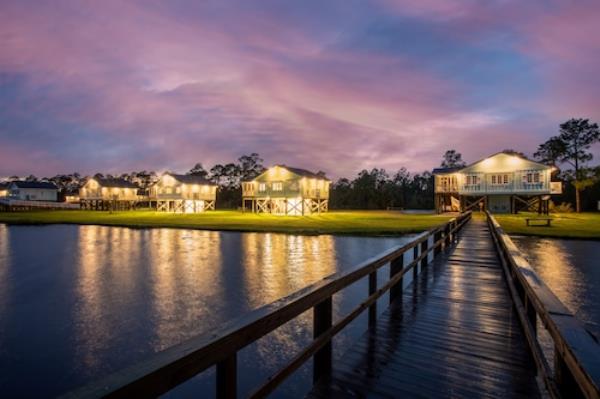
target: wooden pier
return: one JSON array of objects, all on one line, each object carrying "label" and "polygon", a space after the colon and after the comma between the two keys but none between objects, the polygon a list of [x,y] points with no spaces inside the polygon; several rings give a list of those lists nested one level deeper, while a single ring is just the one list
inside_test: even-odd
[{"label": "wooden pier", "polygon": [[461,233],[457,246],[435,260],[379,319],[375,327],[370,329],[339,361],[334,362],[331,377],[325,378],[316,385],[309,398],[367,397],[477,397],[535,398],[540,396],[535,363],[527,348],[527,344],[503,276],[503,272],[486,222],[480,218],[470,222]]},{"label": "wooden pier", "polygon": [[[377,398],[407,397],[600,398],[600,344],[550,291],[489,213],[472,220],[470,211],[439,227],[429,230],[410,243],[390,250],[347,271],[335,274],[275,302],[260,308],[206,335],[198,336],[155,355],[146,361],[72,392],[66,397],[79,398],[117,397],[122,398],[156,397],[212,367],[216,368],[216,390],[218,398],[234,398],[238,396],[238,352],[291,320],[312,309],[313,317],[313,340],[267,380],[259,383],[252,393],[242,395],[259,398],[267,396],[301,366],[312,359],[314,384],[308,396],[312,398],[372,397]],[[338,359],[333,357],[332,342],[333,338],[363,312],[368,314],[367,332]],[[332,297],[361,279],[368,279],[368,290],[363,301],[349,313],[333,318]],[[378,299],[389,292],[389,307],[382,315],[377,312]],[[546,342],[552,342],[553,353],[542,352],[540,340],[543,331]],[[389,265],[386,282],[378,286],[378,271]],[[406,287],[402,281],[410,272],[414,281]]]}]

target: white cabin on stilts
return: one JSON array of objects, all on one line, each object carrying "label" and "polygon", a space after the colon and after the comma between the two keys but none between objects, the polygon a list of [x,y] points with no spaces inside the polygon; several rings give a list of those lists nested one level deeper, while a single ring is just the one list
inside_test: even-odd
[{"label": "white cabin on stilts", "polygon": [[437,213],[485,209],[498,213],[516,213],[520,210],[535,209],[540,213],[547,213],[551,194],[561,194],[562,190],[561,182],[551,182],[552,175],[556,168],[536,162],[515,154],[501,152],[462,168],[442,168],[434,169],[433,173],[434,177],[435,206]]}]

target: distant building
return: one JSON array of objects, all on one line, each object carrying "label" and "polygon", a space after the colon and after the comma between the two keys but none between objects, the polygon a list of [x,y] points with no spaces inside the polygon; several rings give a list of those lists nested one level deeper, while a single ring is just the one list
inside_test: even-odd
[{"label": "distant building", "polygon": [[79,189],[79,199],[82,209],[105,210],[118,210],[131,209],[136,206],[138,199],[138,187],[134,184],[123,179],[117,178],[91,178]]},{"label": "distant building", "polygon": [[306,215],[328,211],[328,202],[330,181],[325,177],[303,169],[290,167],[283,165],[275,165],[251,181],[242,182],[242,206],[244,210],[248,208],[257,213],[269,213],[281,215]]},{"label": "distant building", "polygon": [[79,189],[70,189],[66,191],[65,192],[65,202],[72,204],[76,204],[80,203]]},{"label": "distant building", "polygon": [[217,185],[201,177],[192,175],[184,175],[169,173],[165,173],[161,177],[150,189],[149,196],[150,203],[155,203],[157,211],[184,213],[195,213],[215,209]]},{"label": "distant building", "polygon": [[0,198],[4,198],[8,196],[8,191],[10,183],[6,182],[7,183],[0,183]]},{"label": "distant building", "polygon": [[501,152],[462,168],[442,168],[434,169],[435,207],[437,212],[476,210],[482,208],[498,213],[515,213],[519,210],[534,207],[541,212],[547,212],[550,195],[562,193],[561,182],[551,182],[552,173],[556,168],[530,160],[518,155]]},{"label": "distant building", "polygon": [[16,200],[33,201],[43,201],[56,202],[58,199],[58,188],[54,183],[48,182],[17,181],[12,181],[8,187],[8,198]]}]

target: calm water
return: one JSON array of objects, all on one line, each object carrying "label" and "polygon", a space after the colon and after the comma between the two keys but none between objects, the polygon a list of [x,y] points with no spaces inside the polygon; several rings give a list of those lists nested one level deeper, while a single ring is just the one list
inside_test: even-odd
[{"label": "calm water", "polygon": [[536,271],[555,294],[585,325],[587,329],[600,338],[600,241],[549,239],[517,236],[512,237],[515,243],[523,252],[529,260]]},{"label": "calm water", "polygon": [[[282,235],[278,234],[216,232],[170,229],[135,229],[93,226],[0,226],[0,381],[0,389],[6,397],[41,397],[54,396],[141,360],[154,353],[201,333],[206,333],[251,310],[284,296],[337,271],[349,268],[364,260],[412,238],[380,238]],[[312,315],[309,312],[240,352],[239,363],[240,391],[246,393],[299,350],[310,339]],[[214,391],[214,369],[171,392],[173,397],[210,396]],[[366,297],[366,282],[361,282],[334,298],[334,312],[339,315]],[[311,371],[310,363],[285,384],[276,396],[297,396],[305,392]],[[353,323],[351,328],[335,341],[335,351],[339,354],[347,343],[365,330],[364,317]]]}]

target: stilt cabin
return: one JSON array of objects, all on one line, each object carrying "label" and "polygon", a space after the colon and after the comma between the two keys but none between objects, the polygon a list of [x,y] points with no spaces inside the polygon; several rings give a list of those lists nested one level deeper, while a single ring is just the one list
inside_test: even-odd
[{"label": "stilt cabin", "polygon": [[536,162],[515,154],[501,152],[462,168],[444,168],[434,169],[435,205],[437,213],[453,211],[461,211],[487,209],[496,213],[516,213],[520,210],[536,209],[541,213],[547,213],[550,195],[562,193],[561,182],[551,182],[552,175],[556,168]]},{"label": "stilt cabin", "polygon": [[268,169],[253,180],[242,182],[242,210],[250,209],[256,213],[268,213],[282,215],[306,215],[324,212],[328,211],[329,186],[331,182],[325,177],[303,169],[290,167],[283,165],[277,165]]},{"label": "stilt cabin", "polygon": [[196,213],[208,210],[215,210],[215,206],[217,185],[199,176],[189,175],[182,175],[170,173],[166,173],[151,187],[149,195],[151,204],[156,206],[157,211],[184,213]]},{"label": "stilt cabin", "polygon": [[126,210],[133,209],[136,205],[138,201],[137,193],[138,188],[135,184],[120,178],[91,178],[79,189],[79,200],[81,209],[98,210]]}]

